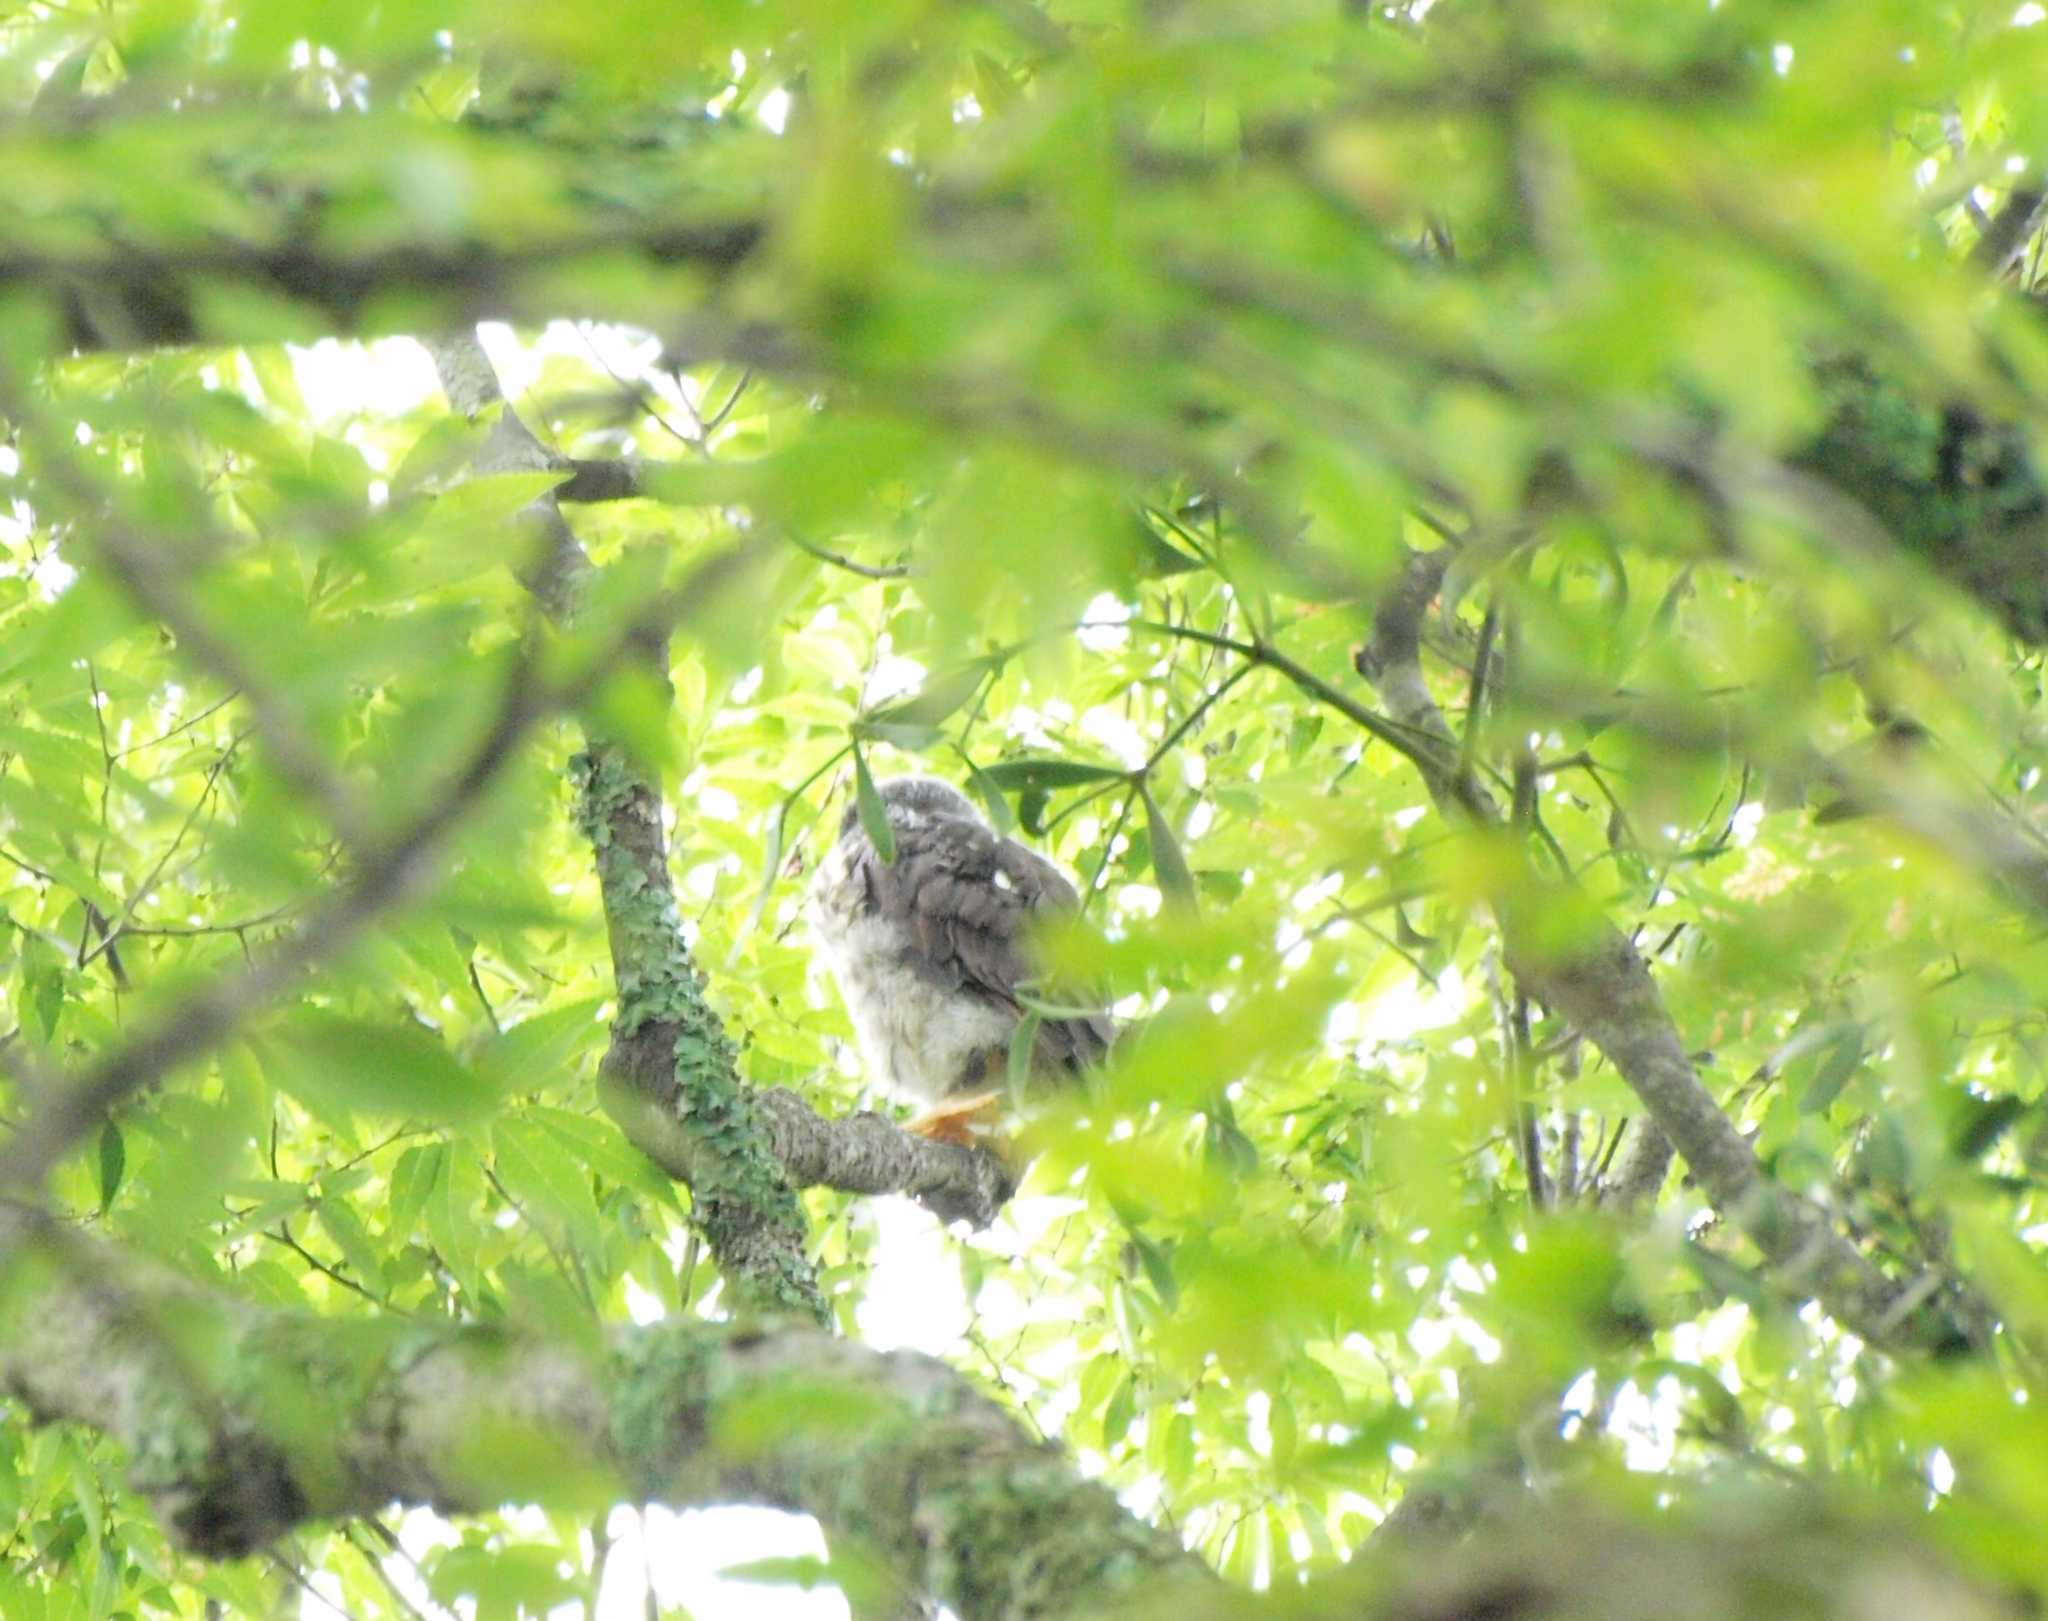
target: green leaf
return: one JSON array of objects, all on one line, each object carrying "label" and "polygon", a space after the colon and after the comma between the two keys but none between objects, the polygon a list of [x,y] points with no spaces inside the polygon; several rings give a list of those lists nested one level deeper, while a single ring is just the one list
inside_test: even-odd
[{"label": "green leaf", "polygon": [[[515,1542],[499,1548],[467,1543],[436,1552],[421,1564],[430,1594],[443,1606],[453,1608],[461,1599],[472,1599],[478,1621],[514,1621],[517,1617],[545,1615],[581,1594],[581,1583],[565,1573],[564,1550]],[[588,1467],[535,1427],[518,1425],[508,1420],[491,1434],[472,1437],[464,1475],[478,1481],[515,1476],[537,1490],[548,1486],[551,1467],[566,1477]]]},{"label": "green leaf", "polygon": [[44,1041],[54,1041],[67,996],[67,968],[63,955],[39,934],[25,930],[19,932],[20,948],[17,970],[18,1001],[33,1011]]},{"label": "green leaf", "polygon": [[523,1116],[513,1114],[494,1122],[491,1135],[494,1165],[499,1177],[529,1218],[568,1232],[589,1257],[601,1254],[597,1210],[587,1171],[566,1152],[560,1138]]},{"label": "green leaf", "polygon": [[795,1587],[808,1591],[834,1582],[830,1563],[815,1556],[803,1555],[761,1558],[720,1567],[718,1574],[722,1580]]},{"label": "green leaf", "polygon": [[125,1143],[119,1126],[110,1118],[103,1123],[98,1139],[98,1168],[99,1208],[102,1215],[106,1213],[122,1183],[126,1162]]},{"label": "green leaf", "polygon": [[416,1026],[360,1021],[309,1011],[296,1017],[276,1039],[283,1054],[272,1070],[272,1082],[326,1119],[339,1122],[358,1114],[454,1122],[479,1117],[494,1108],[498,1094],[482,1075],[457,1059],[436,1035]]},{"label": "green leaf", "polygon": [[1105,1407],[1101,1427],[1102,1443],[1105,1449],[1112,1449],[1126,1442],[1135,1418],[1137,1387],[1133,1376],[1126,1372]]},{"label": "green leaf", "polygon": [[492,420],[487,417],[472,422],[452,413],[437,417],[415,441],[391,478],[393,500],[404,502],[428,491],[456,485],[466,479],[491,431]]},{"label": "green leaf", "polygon": [[864,714],[855,724],[866,727],[934,728],[972,700],[987,680],[994,661],[979,659],[932,675],[916,692]]},{"label": "green leaf", "polygon": [[439,535],[459,536],[503,532],[514,517],[561,482],[566,475],[555,470],[472,475],[436,498],[423,533],[429,538]]},{"label": "green leaf", "polygon": [[1193,1418],[1187,1413],[1176,1412],[1167,1420],[1163,1472],[1169,1488],[1176,1492],[1183,1491],[1193,1481],[1196,1455]]},{"label": "green leaf", "polygon": [[968,773],[970,786],[987,813],[991,823],[997,833],[1006,836],[1016,827],[1016,818],[1000,785],[963,753],[961,757]]},{"label": "green leaf", "polygon": [[919,752],[929,748],[940,740],[943,734],[937,727],[923,724],[887,722],[869,719],[856,721],[851,736],[864,741],[885,743],[907,752]]},{"label": "green leaf", "polygon": [[425,1205],[426,1223],[434,1248],[465,1288],[475,1288],[475,1271],[481,1224],[482,1179],[473,1147],[462,1145],[446,1152],[442,1157],[443,1172],[434,1183]]},{"label": "green leaf", "polygon": [[340,1251],[359,1284],[374,1294],[381,1294],[385,1288],[384,1273],[378,1250],[357,1215],[345,1199],[324,1195],[314,1202],[314,1211],[321,1225]]},{"label": "green leaf", "polygon": [[296,1215],[306,1208],[311,1198],[308,1187],[303,1183],[268,1179],[251,1179],[231,1182],[221,1191],[230,1196],[248,1198],[253,1202],[236,1214],[223,1230],[226,1236],[235,1237],[272,1228],[279,1221]]},{"label": "green leaf", "polygon": [[1268,1420],[1272,1443],[1271,1448],[1272,1460],[1276,1470],[1285,1470],[1292,1464],[1299,1451],[1299,1425],[1293,1404],[1283,1393],[1271,1393]]},{"label": "green leaf", "polygon": [[1175,1274],[1172,1256],[1166,1248],[1137,1228],[1127,1228],[1127,1237],[1139,1259],[1142,1269],[1168,1311],[1176,1310],[1180,1302],[1180,1286]]},{"label": "green leaf", "polygon": [[1839,1034],[1800,1098],[1799,1107],[1803,1114],[1815,1114],[1825,1110],[1841,1092],[1862,1062],[1865,1052],[1865,1039],[1862,1027],[1851,1025]]},{"label": "green leaf", "polygon": [[1258,1149],[1238,1126],[1226,1102],[1212,1108],[1207,1115],[1204,1137],[1205,1154],[1211,1163],[1237,1177],[1251,1177],[1259,1168]]},{"label": "green leaf", "polygon": [[1199,912],[1199,903],[1195,882],[1170,823],[1159,806],[1147,782],[1141,780],[1140,791],[1146,814],[1153,869],[1167,904],[1188,912]]},{"label": "green leaf", "polygon": [[785,798],[778,802],[770,818],[763,844],[759,883],[749,917],[749,928],[758,926],[781,872],[787,817],[792,801]]},{"label": "green leaf", "polygon": [[1027,1006],[1010,1038],[1006,1056],[1006,1093],[1011,1109],[1022,1109],[1033,1073],[1036,1044],[1043,1018],[1038,1008]]},{"label": "green leaf", "polygon": [[894,863],[896,849],[894,833],[888,818],[886,807],[869,771],[863,752],[856,743],[853,752],[856,774],[856,786],[858,813],[861,824],[881,861],[887,866]]},{"label": "green leaf", "polygon": [[1129,775],[1119,768],[1055,759],[1033,758],[994,762],[981,768],[981,774],[1004,791],[1049,790],[1123,780]]},{"label": "green leaf", "polygon": [[497,1094],[559,1083],[578,1073],[578,1066],[600,1050],[606,1038],[606,1024],[598,1017],[604,1005],[594,998],[581,998],[547,1007],[512,1024],[485,1045],[476,1062],[477,1076]]},{"label": "green leaf", "polygon": [[408,1147],[399,1156],[390,1177],[388,1230],[393,1240],[402,1243],[412,1236],[429,1197],[438,1182],[446,1154],[445,1145],[436,1143]]},{"label": "green leaf", "polygon": [[66,1449],[73,1498],[85,1523],[89,1546],[96,1556],[103,1542],[105,1527],[101,1483],[89,1460],[74,1449]]},{"label": "green leaf", "polygon": [[672,1205],[676,1202],[675,1183],[638,1149],[610,1119],[537,1104],[525,1110],[525,1118],[554,1136],[575,1163],[592,1171],[612,1185],[636,1189],[641,1195]]}]

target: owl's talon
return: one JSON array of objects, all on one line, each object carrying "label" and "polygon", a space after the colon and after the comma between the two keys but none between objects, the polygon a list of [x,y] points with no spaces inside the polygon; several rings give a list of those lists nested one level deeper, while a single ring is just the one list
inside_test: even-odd
[{"label": "owl's talon", "polygon": [[931,1141],[972,1148],[993,1128],[1003,1094],[992,1091],[951,1100],[936,1106],[905,1125],[908,1132]]}]

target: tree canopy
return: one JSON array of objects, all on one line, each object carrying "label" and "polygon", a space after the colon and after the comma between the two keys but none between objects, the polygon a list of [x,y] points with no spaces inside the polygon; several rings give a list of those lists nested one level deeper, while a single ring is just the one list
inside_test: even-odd
[{"label": "tree canopy", "polygon": [[[2036,3],[1218,0],[716,0],[660,5],[40,0],[0,6],[0,907],[0,1526],[5,1617],[620,1614],[619,1505],[755,1505],[814,1516],[829,1548],[741,1571],[866,1616],[1393,1615],[2007,1616],[2047,1594],[2048,734],[2048,332],[2040,301],[2048,32]],[[1099,1077],[1025,1097],[994,1148],[907,1135],[863,1072],[801,907],[844,810],[902,771],[941,775],[1078,877],[1083,918],[1045,938],[1050,983],[1102,987],[1128,1028]]]}]

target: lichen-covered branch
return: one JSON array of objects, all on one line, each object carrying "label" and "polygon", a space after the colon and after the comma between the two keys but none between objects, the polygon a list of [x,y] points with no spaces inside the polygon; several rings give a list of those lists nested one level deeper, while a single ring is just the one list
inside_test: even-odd
[{"label": "lichen-covered branch", "polygon": [[[660,795],[618,748],[595,738],[575,763],[579,822],[596,859],[619,996],[619,1014],[604,1065],[606,1107],[645,1153],[692,1189],[694,1208],[723,1271],[746,1298],[822,1317],[825,1308],[805,1253],[806,1226],[792,1190],[813,1184],[867,1194],[904,1192],[942,1217],[986,1225],[1011,1192],[1011,1175],[991,1152],[925,1142],[872,1113],[828,1122],[787,1091],[756,1096],[739,1075],[734,1049],[705,993],[682,933],[667,866]],[[508,404],[478,339],[464,332],[427,341],[451,403],[468,416],[499,410],[476,460],[477,472],[566,470],[568,464],[534,437]],[[559,490],[534,501],[523,516],[539,540],[539,557],[521,576],[556,617],[571,615],[591,565],[559,508]]]},{"label": "lichen-covered branch", "polygon": [[684,1506],[746,1501],[815,1514],[830,1532],[856,1539],[913,1591],[972,1621],[1090,1612],[1177,1576],[1198,1587],[1210,1580],[1171,1534],[1146,1525],[939,1361],[907,1353],[879,1354],[787,1320],[764,1332],[686,1320],[621,1331],[603,1348],[552,1343],[499,1329],[341,1320],[258,1309],[63,1228],[25,1206],[0,1203],[0,1243],[18,1256],[0,1281],[0,1385],[40,1420],[70,1419],[108,1432],[129,1450],[131,1481],[182,1545],[208,1558],[244,1555],[303,1523],[375,1512],[394,1502],[452,1512],[489,1510],[511,1499],[578,1507],[608,1495]]},{"label": "lichen-covered branch", "polygon": [[[717,1014],[709,1005],[682,929],[667,865],[660,793],[616,743],[593,736],[574,764],[578,824],[594,852],[611,949],[618,1005],[604,1067],[609,1097],[638,1101],[615,1109],[628,1129],[647,1130],[650,1109],[672,1129],[661,1134],[665,1147],[683,1146],[679,1168],[691,1187],[693,1214],[735,1298],[753,1309],[799,1312],[823,1323],[830,1315],[807,1252],[808,1225]],[[479,471],[558,470],[562,462],[514,414],[474,333],[437,336],[428,346],[452,404],[470,416],[495,407],[499,413],[477,461]],[[521,577],[555,618],[572,617],[591,565],[550,493],[531,503],[522,516],[540,541],[540,554]],[[666,680],[666,642],[655,637],[638,649],[661,680]]]},{"label": "lichen-covered branch", "polygon": [[[736,1051],[711,1006],[685,940],[668,872],[658,793],[615,747],[596,745],[572,763],[577,789],[577,821],[595,854],[615,974],[618,1008],[603,1068],[606,1080],[632,1098],[652,1101],[687,1148],[687,1176],[696,1217],[729,1285],[753,1305],[802,1311],[823,1322],[829,1314],[806,1251],[807,1223],[748,1084],[739,1074]],[[614,1107],[621,1120],[635,1122],[635,1111]]]},{"label": "lichen-covered branch", "polygon": [[978,1228],[989,1224],[1014,1190],[1014,1175],[999,1155],[986,1149],[939,1142],[906,1131],[886,1117],[868,1110],[834,1120],[820,1116],[792,1091],[778,1087],[759,1094],[779,1158],[789,1176],[798,1186],[824,1186],[847,1192],[873,1195],[897,1193],[917,1201],[945,1221],[963,1220]]}]

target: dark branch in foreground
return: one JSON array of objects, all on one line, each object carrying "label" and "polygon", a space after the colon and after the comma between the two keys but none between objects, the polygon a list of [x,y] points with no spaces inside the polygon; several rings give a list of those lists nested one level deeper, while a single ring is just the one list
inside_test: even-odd
[{"label": "dark branch in foreground", "polygon": [[333,957],[383,915],[416,895],[432,879],[432,856],[454,825],[492,785],[526,733],[565,697],[542,690],[522,664],[507,687],[499,713],[443,791],[407,824],[378,839],[362,852],[351,880],[308,918],[302,928],[242,970],[225,974],[168,1008],[161,1017],[103,1053],[76,1076],[55,1086],[0,1151],[0,1189],[25,1190],[35,1188],[65,1151],[89,1134],[121,1099],[165,1077],[178,1064],[210,1049],[243,1021],[285,993],[310,966]]},{"label": "dark branch in foreground", "polygon": [[[377,318],[405,295],[438,299],[449,319],[544,319],[557,310],[560,279],[577,265],[623,253],[659,269],[690,269],[720,277],[737,269],[765,239],[763,222],[747,217],[693,221],[654,217],[633,221],[621,228],[500,246],[467,241],[440,245],[415,241],[354,251],[297,241],[239,241],[215,236],[144,246],[114,240],[65,252],[22,247],[0,253],[0,290],[63,291],[66,335],[78,349],[119,349],[242,341],[232,324],[236,299],[194,297],[194,289],[242,287],[265,298],[287,298],[346,333],[375,332]],[[523,285],[530,279],[544,289],[529,297]]]},{"label": "dark branch in foreground", "polygon": [[[744,1501],[809,1513],[860,1545],[910,1593],[941,1601],[966,1621],[989,1621],[1110,1608],[1175,1577],[1198,1589],[1212,1580],[1169,1533],[1149,1527],[940,1361],[907,1353],[879,1354],[786,1320],[768,1334],[684,1319],[618,1333],[605,1348],[546,1342],[496,1328],[428,1327],[260,1310],[64,1229],[23,1206],[0,1203],[0,1245],[17,1254],[0,1297],[0,1384],[39,1420],[73,1419],[102,1429],[129,1449],[131,1480],[178,1542],[203,1557],[243,1556],[306,1522],[379,1513],[393,1503],[453,1513],[490,1510],[511,1499],[582,1509],[594,1500],[637,1499],[679,1507]],[[192,1323],[206,1324],[207,1355],[187,1356]]]}]

